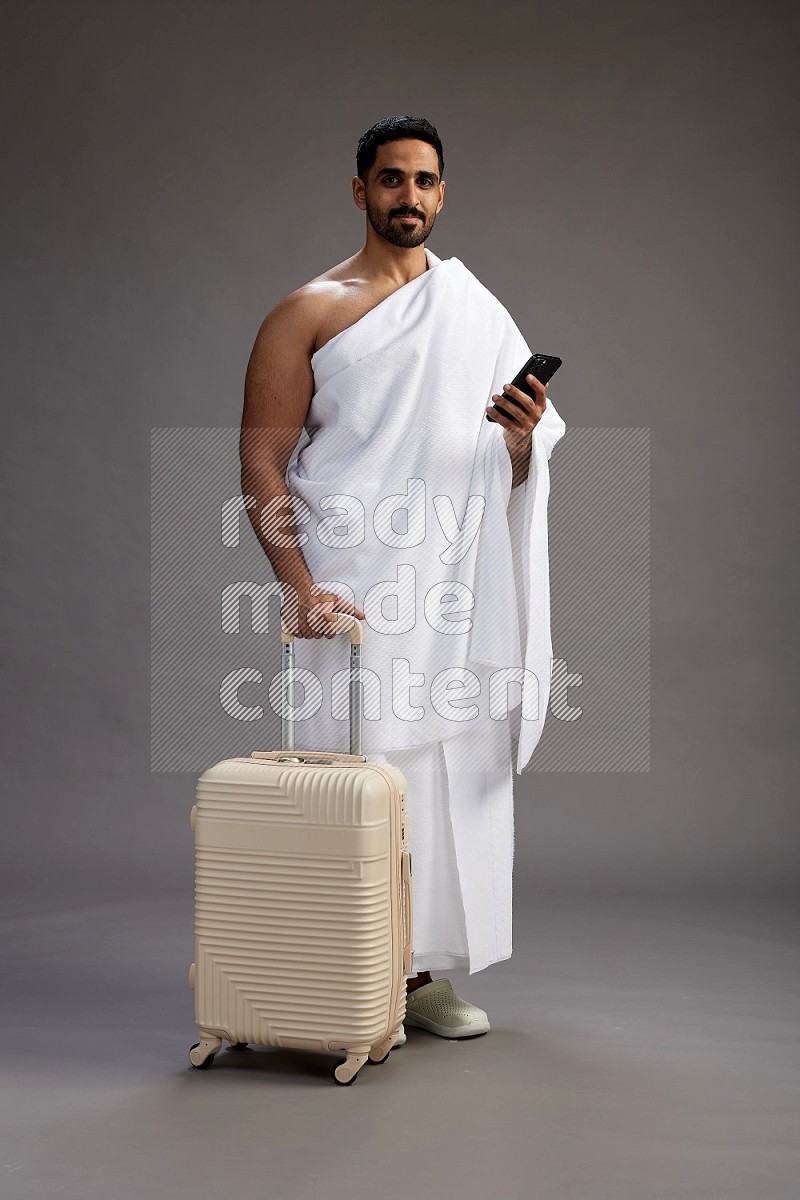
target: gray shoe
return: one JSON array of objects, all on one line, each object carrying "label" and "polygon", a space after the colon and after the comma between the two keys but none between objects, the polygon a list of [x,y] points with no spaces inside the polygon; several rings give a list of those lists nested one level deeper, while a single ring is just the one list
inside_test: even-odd
[{"label": "gray shoe", "polygon": [[452,1039],[477,1036],[489,1032],[491,1028],[487,1013],[456,995],[448,978],[433,980],[414,989],[407,993],[405,1024],[425,1029],[440,1036]]}]

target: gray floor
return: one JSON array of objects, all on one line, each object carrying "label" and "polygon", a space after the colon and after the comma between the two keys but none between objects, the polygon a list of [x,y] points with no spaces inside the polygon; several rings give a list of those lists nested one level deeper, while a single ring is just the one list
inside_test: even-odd
[{"label": "gray floor", "polygon": [[186,972],[192,949],[190,904],[174,901],[105,906],[3,921],[3,1066],[0,1192],[6,1200],[174,1200],[331,1200],[352,1195],[391,1200],[417,1191],[446,1200],[796,1200],[799,1194],[798,910],[778,901],[516,897],[513,958],[470,977],[463,971],[446,972],[460,994],[486,1008],[494,1025],[488,1036],[457,1043],[414,1029],[382,1066],[365,1066],[352,1087],[338,1087],[328,1076],[335,1057],[264,1049],[219,1054],[210,1072],[190,1069],[185,1054],[195,1037]]}]

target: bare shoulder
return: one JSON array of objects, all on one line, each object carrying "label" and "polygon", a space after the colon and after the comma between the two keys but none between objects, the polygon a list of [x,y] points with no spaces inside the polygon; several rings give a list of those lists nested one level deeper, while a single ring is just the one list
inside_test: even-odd
[{"label": "bare shoulder", "polygon": [[354,281],[348,260],[318,275],[287,294],[264,318],[256,339],[256,349],[278,338],[302,350],[310,357],[325,338],[335,313],[352,293]]},{"label": "bare shoulder", "polygon": [[395,285],[387,289],[386,283],[365,275],[358,263],[358,256],[354,255],[311,280],[292,295],[299,298],[298,303],[307,305],[314,331],[313,352],[319,350],[331,339],[355,323],[368,311],[388,295]]},{"label": "bare shoulder", "polygon": [[350,258],[332,267],[309,281],[292,294],[297,305],[305,308],[314,331],[312,353],[320,348],[333,336],[354,321],[369,303],[367,296],[370,286],[355,268],[354,258]]}]

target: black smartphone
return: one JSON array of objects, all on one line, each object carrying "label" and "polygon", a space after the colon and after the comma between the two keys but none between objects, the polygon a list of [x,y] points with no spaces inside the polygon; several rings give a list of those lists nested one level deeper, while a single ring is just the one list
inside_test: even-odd
[{"label": "black smartphone", "polygon": [[[559,357],[542,354],[533,354],[512,381],[512,385],[518,388],[532,399],[536,399],[536,394],[533,388],[528,382],[526,376],[531,374],[542,383],[547,384],[558,369],[562,365],[562,361]],[[495,403],[493,407],[510,419],[514,421],[514,415]],[[504,391],[502,394],[510,403],[522,408],[521,403]],[[491,419],[487,413],[487,420]]]}]

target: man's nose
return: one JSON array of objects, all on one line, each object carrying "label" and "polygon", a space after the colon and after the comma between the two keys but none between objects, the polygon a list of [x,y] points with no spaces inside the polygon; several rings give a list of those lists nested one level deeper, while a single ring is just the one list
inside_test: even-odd
[{"label": "man's nose", "polygon": [[405,209],[409,209],[420,210],[418,195],[415,185],[407,185],[401,192],[399,199],[401,207]]}]

